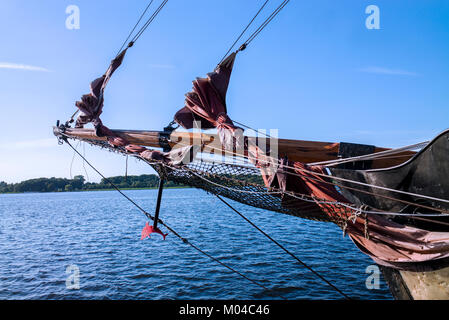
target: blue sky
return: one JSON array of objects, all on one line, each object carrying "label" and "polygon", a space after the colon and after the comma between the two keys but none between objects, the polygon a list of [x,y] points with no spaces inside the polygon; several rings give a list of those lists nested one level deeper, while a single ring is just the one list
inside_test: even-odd
[{"label": "blue sky", "polygon": [[[228,110],[231,118],[256,128],[279,129],[279,137],[308,140],[357,142],[389,147],[395,147],[430,139],[448,126],[449,114],[449,0],[407,1],[350,0],[342,1],[298,1],[292,0],[279,15],[237,59],[228,94]],[[1,0],[0,5],[0,111],[2,115],[0,142],[0,180],[14,182],[37,177],[69,177],[73,152],[66,146],[58,146],[50,128],[57,119],[66,120],[74,110],[74,102],[87,91],[90,81],[103,73],[147,3],[143,1],[80,0],[62,1]],[[184,94],[191,89],[191,80],[212,70],[233,41],[264,1],[260,0],[170,0],[166,7],[127,55],[123,65],[116,73],[107,88],[103,121],[110,128],[133,129],[161,129],[183,105]],[[122,175],[125,169],[125,158],[86,146],[86,156],[107,175]],[[77,5],[80,9],[80,30],[68,30],[65,25],[67,5]],[[367,5],[377,5],[380,10],[380,30],[368,30],[365,26]],[[129,165],[129,174],[152,173],[151,168],[132,160]],[[76,157],[72,169],[72,175],[84,173],[81,161]],[[272,0],[261,16],[259,22],[282,0]],[[88,170],[90,180],[98,181],[96,174]]]}]

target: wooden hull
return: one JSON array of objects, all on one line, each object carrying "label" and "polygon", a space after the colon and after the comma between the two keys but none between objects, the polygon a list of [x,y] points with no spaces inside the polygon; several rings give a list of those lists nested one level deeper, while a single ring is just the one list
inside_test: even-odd
[{"label": "wooden hull", "polygon": [[385,279],[389,286],[394,298],[400,300],[449,300],[449,266],[437,270],[424,272],[405,271],[401,271],[385,267],[381,267]]}]

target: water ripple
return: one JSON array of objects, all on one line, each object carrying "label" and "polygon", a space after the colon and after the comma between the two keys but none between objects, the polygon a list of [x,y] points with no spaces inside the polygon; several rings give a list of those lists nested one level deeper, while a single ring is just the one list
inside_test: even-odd
[{"label": "water ripple", "polygon": [[[195,251],[170,234],[164,242],[156,234],[150,240],[140,241],[140,232],[146,221],[143,215],[114,191],[67,193],[0,195],[0,299],[278,299],[280,295],[293,299],[339,299],[340,296],[256,231],[211,195],[192,189],[170,189],[164,191],[161,218],[182,235],[207,252],[266,286],[269,290],[255,286]],[[366,267],[374,263],[358,251],[348,238],[342,238],[341,230],[332,224],[314,222],[232,203],[264,230],[318,271],[347,294],[357,299],[392,299],[387,287],[382,281],[379,290],[369,290],[365,287]],[[133,190],[125,192],[150,212],[155,206],[156,190]],[[69,275],[65,270],[70,264],[79,267],[80,290],[71,290],[65,287]]]}]

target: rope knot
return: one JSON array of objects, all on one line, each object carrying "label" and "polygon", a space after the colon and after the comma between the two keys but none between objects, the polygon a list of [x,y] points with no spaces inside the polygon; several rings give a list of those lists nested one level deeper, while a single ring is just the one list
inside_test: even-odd
[{"label": "rope knot", "polygon": [[368,215],[369,214],[365,213],[365,217],[364,230],[364,235],[365,239],[370,239],[368,227],[368,223],[369,223],[368,219]]},{"label": "rope knot", "polygon": [[351,220],[353,224],[355,223],[357,219],[362,213],[362,207],[364,206],[361,206],[356,209],[358,210],[353,211],[353,214],[347,219],[350,220]]}]

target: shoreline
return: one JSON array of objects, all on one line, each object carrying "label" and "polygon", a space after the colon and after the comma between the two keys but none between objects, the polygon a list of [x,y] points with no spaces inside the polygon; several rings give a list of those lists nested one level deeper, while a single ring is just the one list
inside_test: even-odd
[{"label": "shoreline", "polygon": [[[89,189],[83,190],[61,191],[44,191],[38,192],[40,191],[30,192],[14,192],[0,193],[0,195],[13,194],[33,194],[54,193],[65,193],[82,192],[103,191],[116,191],[116,189],[112,188],[109,188],[105,189]],[[118,188],[121,190],[154,190],[159,188],[157,187],[151,187],[135,188],[131,188],[127,187],[129,188]],[[171,186],[169,187],[164,187],[164,189],[184,189],[191,188],[193,187],[185,186]]]}]

